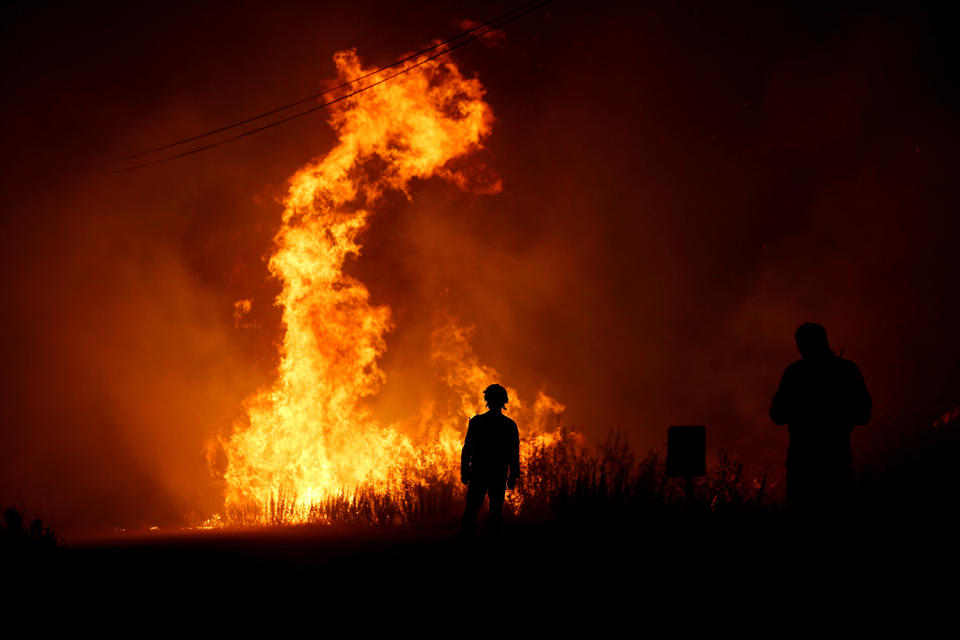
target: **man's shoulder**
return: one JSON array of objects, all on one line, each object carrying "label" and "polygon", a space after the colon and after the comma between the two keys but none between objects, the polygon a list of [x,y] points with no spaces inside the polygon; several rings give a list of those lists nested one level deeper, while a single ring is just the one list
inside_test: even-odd
[{"label": "man's shoulder", "polygon": [[854,382],[863,378],[861,371],[857,364],[851,360],[848,360],[841,357],[837,357],[838,362],[837,367],[840,372],[842,377],[852,382]]},{"label": "man's shoulder", "polygon": [[839,367],[842,367],[846,370],[853,372],[859,372],[859,368],[857,364],[853,361],[842,357],[837,357],[837,362]]},{"label": "man's shoulder", "polygon": [[495,425],[502,425],[514,428],[518,427],[512,419],[505,415],[487,411],[486,413],[476,415],[471,418],[469,422],[470,425],[484,425],[488,424]]},{"label": "man's shoulder", "polygon": [[792,376],[796,375],[800,373],[808,366],[802,358],[793,362],[786,366],[783,373],[784,377]]}]

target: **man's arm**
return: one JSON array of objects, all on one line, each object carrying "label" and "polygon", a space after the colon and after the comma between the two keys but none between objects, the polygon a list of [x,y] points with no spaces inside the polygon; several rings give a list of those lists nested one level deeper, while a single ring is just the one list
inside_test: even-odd
[{"label": "man's arm", "polygon": [[461,457],[461,481],[465,484],[469,483],[474,445],[473,440],[473,423],[472,419],[468,425],[468,429],[462,450]]},{"label": "man's arm", "polygon": [[510,436],[510,456],[508,464],[509,468],[508,480],[507,483],[509,488],[513,489],[520,474],[519,451],[519,430],[514,422]]}]

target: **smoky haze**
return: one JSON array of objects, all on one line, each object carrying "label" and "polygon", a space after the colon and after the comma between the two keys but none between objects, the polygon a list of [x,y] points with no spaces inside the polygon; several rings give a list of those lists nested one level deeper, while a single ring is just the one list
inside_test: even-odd
[{"label": "smoky haze", "polygon": [[[567,405],[564,421],[600,441],[611,427],[624,431],[639,450],[662,447],[669,424],[707,424],[711,450],[728,449],[756,469],[776,468],[782,460],[787,437],[765,415],[781,371],[796,355],[791,333],[804,320],[826,325],[832,345],[860,364],[877,405],[874,422],[855,432],[854,446],[860,465],[900,445],[958,399],[956,269],[957,199],[951,186],[957,95],[946,68],[946,21],[920,7],[905,13],[824,9],[650,5],[637,9],[558,2],[509,26],[503,42],[461,48],[453,55],[462,69],[481,78],[497,120],[486,148],[468,160],[480,183],[499,177],[504,188],[496,195],[466,194],[439,180],[417,184],[412,201],[388,196],[362,237],[363,253],[347,270],[368,285],[374,302],[392,307],[394,326],[382,364],[388,382],[372,403],[383,420],[403,419],[440,388],[428,364],[430,329],[442,309],[476,327],[476,352],[528,398],[540,388]],[[109,176],[98,162],[221,125],[315,92],[334,76],[332,53],[354,46],[367,64],[380,64],[457,29],[455,20],[489,18],[512,5],[475,2],[404,6],[354,2],[348,7],[236,3],[94,11],[15,2],[4,9],[3,232],[4,421],[0,435],[0,501],[22,504],[70,529],[191,522],[220,508],[223,490],[207,465],[219,465],[212,442],[243,414],[242,400],[272,380],[279,334],[278,283],[268,278],[265,260],[278,227],[286,178],[335,142],[322,112],[235,144],[137,172]],[[236,322],[236,300],[251,300],[251,311]]]}]

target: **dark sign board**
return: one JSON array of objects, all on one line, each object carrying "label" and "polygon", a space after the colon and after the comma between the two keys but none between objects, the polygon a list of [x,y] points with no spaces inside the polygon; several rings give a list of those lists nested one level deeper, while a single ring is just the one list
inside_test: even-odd
[{"label": "dark sign board", "polygon": [[671,426],[668,430],[668,447],[666,467],[666,472],[669,477],[686,477],[701,476],[705,474],[705,426]]}]

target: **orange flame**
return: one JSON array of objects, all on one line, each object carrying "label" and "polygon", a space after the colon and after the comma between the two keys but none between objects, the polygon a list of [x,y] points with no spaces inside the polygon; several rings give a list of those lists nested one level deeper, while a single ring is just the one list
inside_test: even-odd
[{"label": "orange flame", "polygon": [[[463,76],[455,64],[448,60],[427,64],[335,105],[330,120],[339,140],[328,154],[307,164],[292,177],[269,270],[283,285],[276,302],[282,307],[283,338],[279,346],[280,361],[275,382],[246,400],[246,417],[223,444],[227,459],[226,504],[265,503],[279,495],[291,496],[301,508],[367,483],[389,491],[392,471],[399,465],[429,465],[453,474],[467,417],[479,409],[476,402],[484,386],[499,379],[497,372],[479,362],[469,345],[469,331],[446,317],[434,332],[432,363],[461,400],[460,413],[437,416],[433,403],[425,406],[419,417],[436,439],[430,446],[416,442],[397,425],[380,425],[362,401],[378,391],[386,378],[378,365],[391,324],[390,308],[372,303],[366,286],[343,271],[345,259],[361,254],[358,237],[386,192],[398,191],[410,198],[410,181],[439,175],[464,188],[466,178],[449,167],[448,162],[478,149],[490,133],[493,117],[479,80]],[[548,417],[562,411],[563,406],[541,393],[531,409],[516,401],[511,405],[528,430],[545,428]],[[339,76],[349,78],[367,74],[354,50],[335,54]],[[250,306],[237,307],[241,316]]]}]

